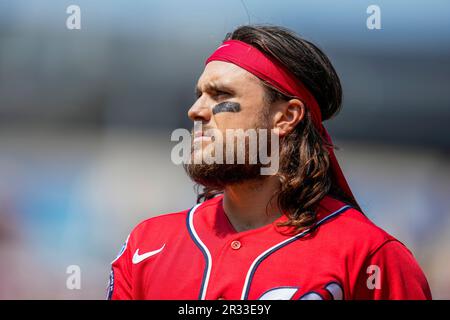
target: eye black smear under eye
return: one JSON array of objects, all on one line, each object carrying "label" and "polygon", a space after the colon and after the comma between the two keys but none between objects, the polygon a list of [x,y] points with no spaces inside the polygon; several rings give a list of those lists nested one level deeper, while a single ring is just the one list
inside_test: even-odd
[{"label": "eye black smear under eye", "polygon": [[221,112],[237,112],[241,111],[240,104],[235,102],[224,101],[214,106],[212,111],[214,115]]}]

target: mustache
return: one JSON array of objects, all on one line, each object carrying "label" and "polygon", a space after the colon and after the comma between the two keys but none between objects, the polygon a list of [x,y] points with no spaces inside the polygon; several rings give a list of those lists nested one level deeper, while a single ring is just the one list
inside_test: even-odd
[{"label": "mustache", "polygon": [[211,134],[208,134],[207,131],[216,131],[220,130],[216,128],[202,126],[201,130],[198,130],[196,131],[194,126],[191,130],[191,136],[195,137],[206,136],[211,136]]}]

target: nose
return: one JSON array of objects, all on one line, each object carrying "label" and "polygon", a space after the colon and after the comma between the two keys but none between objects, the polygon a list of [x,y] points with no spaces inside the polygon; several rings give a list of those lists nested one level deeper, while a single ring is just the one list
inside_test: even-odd
[{"label": "nose", "polygon": [[196,121],[209,122],[211,118],[211,111],[207,104],[205,102],[201,97],[194,103],[188,111],[188,116],[192,121]]}]

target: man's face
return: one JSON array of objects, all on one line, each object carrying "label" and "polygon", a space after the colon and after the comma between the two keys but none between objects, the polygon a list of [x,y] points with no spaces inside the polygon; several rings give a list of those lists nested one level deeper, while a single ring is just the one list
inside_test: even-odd
[{"label": "man's face", "polygon": [[[267,107],[267,103],[264,98],[265,90],[262,83],[257,77],[245,70],[233,64],[219,61],[213,61],[208,63],[198,81],[196,89],[197,99],[187,113],[191,120],[201,122],[202,126],[201,132],[193,132],[194,139],[193,143],[201,144],[202,148],[194,151],[204,153],[207,145],[213,143],[210,137],[202,135],[209,129],[219,130],[223,134],[225,144],[225,134],[227,129],[240,129],[244,130],[262,128],[267,128],[268,120],[264,115]],[[260,165],[244,164],[191,164],[185,166],[187,172],[193,180],[200,184],[219,187],[232,183],[237,183],[246,180],[260,178]]]},{"label": "man's face", "polygon": [[[214,128],[225,132],[226,129],[244,129],[255,128],[260,124],[262,111],[265,106],[264,96],[265,92],[262,83],[257,77],[245,70],[233,64],[219,61],[213,61],[208,63],[198,81],[196,89],[197,99],[188,112],[190,119],[194,121],[202,121],[204,129]],[[226,102],[231,103],[231,108],[221,107]]]}]

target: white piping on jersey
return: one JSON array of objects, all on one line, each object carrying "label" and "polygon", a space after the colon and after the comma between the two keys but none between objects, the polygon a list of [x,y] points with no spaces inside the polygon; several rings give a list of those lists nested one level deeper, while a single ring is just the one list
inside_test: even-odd
[{"label": "white piping on jersey", "polygon": [[128,242],[131,234],[129,234],[126,239],[120,251],[116,257],[111,263],[111,265],[119,259],[127,249],[128,245]]},{"label": "white piping on jersey", "polygon": [[196,210],[201,204],[202,203],[198,203],[191,211],[189,217],[189,224],[192,234],[204,250],[206,253],[208,260],[208,266],[206,276],[204,280],[204,281],[200,298],[201,300],[205,300],[206,293],[208,285],[211,272],[212,260],[211,255],[208,249],[204,243],[201,240],[196,231],[194,227],[193,221],[193,217]]},{"label": "white piping on jersey", "polygon": [[262,253],[254,260],[249,269],[247,273],[242,292],[241,296],[241,300],[244,300],[246,297],[247,291],[249,284],[250,278],[257,264],[269,253],[276,250],[280,247],[289,242],[302,237],[312,230],[311,229],[316,227],[320,225],[324,221],[332,217],[341,213],[346,209],[352,206],[346,205],[336,211],[317,222],[313,227],[306,230],[297,235],[287,239],[273,246]]}]

